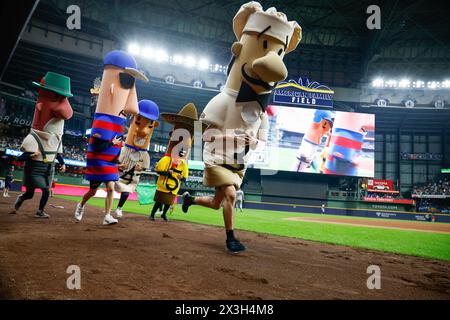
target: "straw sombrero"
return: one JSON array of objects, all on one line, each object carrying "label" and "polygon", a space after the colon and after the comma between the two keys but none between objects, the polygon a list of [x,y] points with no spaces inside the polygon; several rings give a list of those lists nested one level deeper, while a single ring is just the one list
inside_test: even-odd
[{"label": "straw sombrero", "polygon": [[193,103],[189,103],[183,107],[178,114],[170,113],[161,113],[160,115],[164,121],[174,125],[180,124],[185,125],[190,127],[194,127],[194,125],[195,121],[199,121],[197,109]]}]

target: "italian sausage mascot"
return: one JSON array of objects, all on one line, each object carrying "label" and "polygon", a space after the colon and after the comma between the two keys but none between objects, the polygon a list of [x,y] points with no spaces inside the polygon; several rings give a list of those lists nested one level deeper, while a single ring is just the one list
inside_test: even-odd
[{"label": "italian sausage mascot", "polygon": [[137,63],[131,55],[123,51],[111,51],[104,57],[104,69],[90,137],[87,152],[86,178],[90,183],[90,189],[84,196],[81,203],[77,204],[75,215],[76,221],[81,221],[85,210],[85,205],[89,199],[93,197],[102,183],[106,183],[107,197],[105,203],[105,217],[103,221],[104,225],[115,224],[119,222],[110,214],[113,202],[114,184],[119,180],[118,159],[121,150],[127,116],[138,114],[138,103],[135,82],[135,78],[148,81],[147,77],[137,69]]},{"label": "italian sausage mascot", "polygon": [[70,119],[74,113],[68,100],[72,96],[71,91],[70,78],[53,72],[49,72],[41,79],[40,83],[33,82],[33,85],[39,88],[38,94],[32,126],[30,133],[24,140],[20,148],[23,153],[18,159],[25,161],[23,184],[26,188],[26,192],[18,197],[16,201],[13,213],[17,212],[25,201],[33,198],[36,188],[40,188],[42,192],[39,208],[35,215],[36,218],[46,219],[50,217],[44,210],[50,195],[50,190],[53,179],[55,163],[56,159],[60,164],[62,173],[65,169],[64,161],[62,155],[63,150],[62,139],[64,128],[64,121]]},{"label": "italian sausage mascot", "polygon": [[131,193],[135,191],[140,179],[141,174],[150,167],[150,157],[148,151],[153,130],[159,126],[159,122],[157,120],[159,116],[159,109],[156,103],[150,100],[141,100],[138,105],[139,109],[139,113],[133,117],[127,136],[125,144],[122,148],[119,158],[119,179],[115,184],[115,191],[121,193],[121,196],[114,216],[119,219],[123,217],[123,207]]},{"label": "italian sausage mascot", "polygon": [[226,248],[233,253],[245,251],[246,247],[234,236],[233,225],[234,204],[236,197],[236,191],[240,188],[246,171],[250,150],[263,147],[267,139],[268,123],[266,108],[270,94],[278,82],[286,79],[288,73],[283,60],[285,55],[295,50],[301,38],[301,29],[297,22],[287,20],[286,15],[271,7],[266,12],[258,2],[249,2],[241,7],[233,21],[233,29],[238,41],[233,44],[231,50],[233,56],[228,69],[228,77],[224,90],[212,99],[205,108],[200,119],[209,126],[203,134],[205,144],[203,158],[205,164],[204,185],[217,189],[214,197],[193,197],[186,192],[183,196],[183,211],[187,212],[191,205],[198,205],[217,210],[223,205],[223,213],[226,232]]},{"label": "italian sausage mascot", "polygon": [[170,207],[175,201],[181,186],[181,183],[187,179],[188,175],[188,161],[194,138],[194,132],[195,122],[198,122],[198,115],[197,110],[194,104],[189,103],[180,110],[179,114],[165,113],[161,113],[161,117],[167,122],[175,126],[170,135],[170,139],[165,156],[158,162],[155,169],[159,176],[157,183],[157,188],[154,199],[155,202],[150,215],[150,220],[154,221],[156,212],[161,209],[163,210],[162,218],[167,221],[167,212]]}]

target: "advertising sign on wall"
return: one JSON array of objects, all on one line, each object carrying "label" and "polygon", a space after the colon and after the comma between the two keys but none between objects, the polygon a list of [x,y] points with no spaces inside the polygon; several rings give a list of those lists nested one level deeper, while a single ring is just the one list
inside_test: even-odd
[{"label": "advertising sign on wall", "polygon": [[276,104],[286,104],[309,107],[322,107],[331,108],[333,107],[334,91],[328,87],[317,82],[312,82],[306,78],[301,78],[297,81],[293,79],[286,83],[280,83],[273,92],[273,102]]},{"label": "advertising sign on wall", "polygon": [[371,190],[379,190],[390,191],[394,191],[394,183],[392,180],[374,179],[368,179],[368,189]]}]

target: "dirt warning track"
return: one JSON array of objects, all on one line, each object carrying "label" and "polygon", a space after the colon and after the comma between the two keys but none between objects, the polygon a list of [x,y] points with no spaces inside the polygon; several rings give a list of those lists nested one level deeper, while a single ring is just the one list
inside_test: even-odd
[{"label": "dirt warning track", "polygon": [[[61,209],[48,206],[48,212],[53,217],[46,221],[35,220],[33,216],[39,197],[26,204],[18,215],[8,214],[15,198],[0,198],[0,298],[7,299],[363,299],[450,299],[450,263],[446,262],[325,244],[314,242],[247,232],[238,232],[250,249],[242,255],[232,255],[225,252],[223,229],[219,228],[176,221],[165,223],[158,221],[151,223],[146,217],[128,214],[118,225],[106,227],[101,225],[103,215],[101,209],[88,206],[83,223],[75,223],[73,219],[74,202],[51,198],[50,204],[65,207]],[[368,265],[379,265],[382,271],[382,290],[367,290]],[[81,268],[81,290],[73,291],[66,289],[67,269],[71,264]]]}]

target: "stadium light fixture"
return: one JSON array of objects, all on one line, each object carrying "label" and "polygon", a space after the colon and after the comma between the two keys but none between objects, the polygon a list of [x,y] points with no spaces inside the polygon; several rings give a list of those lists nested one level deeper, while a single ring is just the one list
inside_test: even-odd
[{"label": "stadium light fixture", "polygon": [[375,87],[380,88],[384,86],[384,80],[381,78],[377,78],[372,82],[372,86]]},{"label": "stadium light fixture", "polygon": [[407,79],[401,79],[398,85],[400,89],[401,88],[407,88],[411,86],[411,81]]},{"label": "stadium light fixture", "polygon": [[184,65],[188,68],[194,68],[197,64],[197,62],[195,58],[191,56],[189,56],[184,59]]},{"label": "stadium light fixture", "polygon": [[174,64],[181,65],[179,64],[183,64],[184,60],[184,57],[181,55],[174,55],[172,59]]},{"label": "stadium light fixture", "polygon": [[206,70],[208,69],[210,65],[209,61],[205,58],[201,58],[203,59],[200,59],[197,66],[199,70]]},{"label": "stadium light fixture", "polygon": [[161,63],[169,63],[173,65],[179,65],[191,69],[197,68],[195,69],[202,71],[208,71],[214,73],[225,73],[228,67],[218,64],[211,64],[208,58],[204,57],[197,59],[195,54],[190,54],[186,56],[178,54],[171,54],[163,48],[156,48],[151,45],[142,46],[135,42],[129,43],[129,44],[127,49],[129,53],[136,57],[140,57],[140,58]]},{"label": "stadium light fixture", "polygon": [[419,80],[417,81],[416,82],[416,88],[424,88],[425,86],[425,82],[420,80]]},{"label": "stadium light fixture", "polygon": [[393,88],[397,87],[397,81],[392,79],[390,81],[389,79],[386,83],[387,86],[391,88]]},{"label": "stadium light fixture", "polygon": [[161,62],[168,62],[169,60],[169,54],[163,49],[158,49],[156,52],[155,59],[156,57],[156,61]]},{"label": "stadium light fixture", "polygon": [[140,55],[141,51],[141,50],[140,46],[134,43],[133,43],[128,46],[128,52],[134,55]]},{"label": "stadium light fixture", "polygon": [[150,47],[145,47],[141,52],[142,57],[147,59],[152,60],[155,58],[155,51]]},{"label": "stadium light fixture", "polygon": [[445,80],[444,82],[443,80],[441,87],[444,88],[450,88],[450,80]]}]

